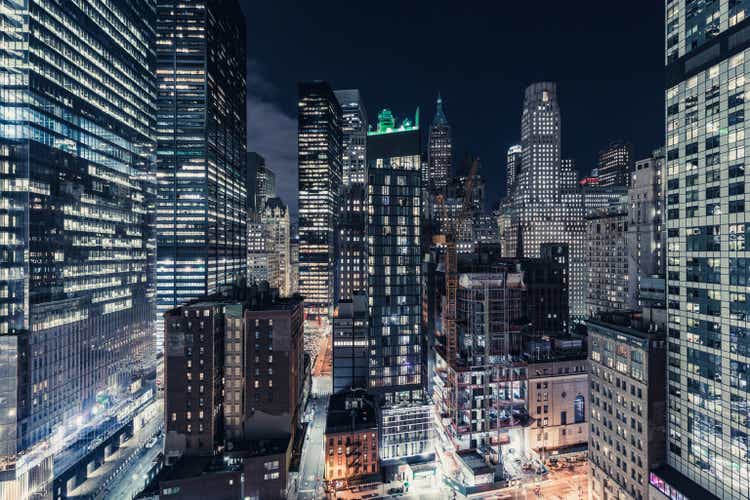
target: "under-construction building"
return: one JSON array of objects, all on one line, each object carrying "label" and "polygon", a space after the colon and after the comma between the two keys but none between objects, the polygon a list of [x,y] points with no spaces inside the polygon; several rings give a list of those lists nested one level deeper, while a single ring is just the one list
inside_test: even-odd
[{"label": "under-construction building", "polygon": [[[522,344],[523,302],[526,290],[522,273],[514,265],[499,266],[491,272],[469,273],[460,274],[456,288],[455,339],[446,339],[444,345],[436,346],[435,355],[433,397],[439,423],[439,432],[458,450],[477,448],[486,449],[510,441],[509,429],[522,426],[529,420],[526,405],[526,369],[518,354]],[[455,345],[455,352],[445,347],[451,344]]]}]

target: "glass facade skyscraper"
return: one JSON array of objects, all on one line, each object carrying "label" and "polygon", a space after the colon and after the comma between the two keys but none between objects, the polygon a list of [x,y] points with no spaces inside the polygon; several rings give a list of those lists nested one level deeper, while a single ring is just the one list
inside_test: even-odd
[{"label": "glass facade skyscraper", "polygon": [[364,184],[366,180],[366,138],[368,123],[367,113],[358,89],[335,90],[335,95],[342,109],[343,116],[342,129],[342,186],[347,186],[353,183]]},{"label": "glass facade skyscraper", "polygon": [[[157,0],[156,42],[158,87],[157,150],[158,202],[157,206],[158,258],[157,276],[158,322],[164,312],[194,298],[211,293],[219,286],[245,277],[246,273],[246,92],[245,69],[246,65],[244,17],[237,1],[201,0]],[[160,324],[156,334],[163,339],[163,332]]]},{"label": "glass facade skyscraper", "polygon": [[330,316],[334,299],[335,250],[335,230],[339,212],[342,171],[342,110],[329,83],[317,81],[299,84],[298,120],[299,244],[299,292],[305,299],[305,308],[308,316]]},{"label": "glass facade skyscraper", "polygon": [[665,1],[666,73],[666,164],[668,361],[668,464],[720,498],[750,498],[750,407],[748,395],[750,388],[750,254],[750,220],[748,216],[746,157],[750,128],[745,120],[750,82],[750,26],[748,1],[710,2],[671,0]]},{"label": "glass facade skyscraper", "polygon": [[59,454],[69,438],[76,439],[81,426],[107,414],[107,402],[123,402],[134,396],[128,390],[130,382],[153,363],[154,291],[152,285],[154,254],[152,216],[155,185],[153,174],[153,145],[155,106],[154,1],[126,2],[62,2],[1,0],[0,9],[2,63],[0,67],[0,472],[0,498],[19,498],[50,495],[52,472],[67,455]]},{"label": "glass facade skyscraper", "polygon": [[414,122],[406,119],[398,127],[390,110],[384,109],[378,116],[378,127],[367,134],[368,172],[366,215],[366,233],[368,248],[368,294],[370,318],[370,357],[369,390],[377,395],[383,407],[381,414],[381,459],[388,461],[428,453],[430,449],[430,409],[424,393],[426,386],[423,357],[423,333],[421,329],[421,241],[420,237],[421,207],[421,143],[417,117]]}]

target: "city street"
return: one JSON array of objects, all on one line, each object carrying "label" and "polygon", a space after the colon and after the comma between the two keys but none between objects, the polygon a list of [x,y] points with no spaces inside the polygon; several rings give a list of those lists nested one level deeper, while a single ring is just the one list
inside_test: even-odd
[{"label": "city street", "polygon": [[558,469],[551,469],[544,480],[539,485],[538,495],[536,492],[534,483],[525,483],[511,488],[507,488],[496,493],[482,498],[498,500],[533,500],[537,499],[554,500],[580,500],[588,498],[588,463],[582,463],[570,468],[566,467]]},{"label": "city street", "polygon": [[[163,427],[162,411],[157,411],[144,427],[126,442],[80,485],[67,495],[72,498],[79,497],[131,500],[144,487],[145,483],[143,477],[147,472],[153,460],[163,447],[163,439],[159,439],[152,448],[143,448],[145,444]],[[162,408],[163,403],[160,399],[154,402],[157,408]],[[134,480],[133,474],[138,474]]]},{"label": "city street", "polygon": [[301,500],[313,500],[323,497],[324,455],[324,437],[326,421],[327,403],[327,398],[316,398],[310,400],[310,407],[314,412],[314,416],[308,427],[306,440],[303,446],[303,457],[300,466],[300,472],[297,498]]}]

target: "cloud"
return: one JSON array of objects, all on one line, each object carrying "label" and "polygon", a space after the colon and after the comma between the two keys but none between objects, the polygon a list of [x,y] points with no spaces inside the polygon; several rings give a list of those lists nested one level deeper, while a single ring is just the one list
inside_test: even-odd
[{"label": "cloud", "polygon": [[297,119],[284,112],[279,104],[273,101],[277,93],[276,86],[267,78],[261,63],[250,60],[247,67],[247,138],[248,150],[257,152],[266,159],[266,164],[276,175],[277,193],[289,207],[293,217],[297,214]]}]

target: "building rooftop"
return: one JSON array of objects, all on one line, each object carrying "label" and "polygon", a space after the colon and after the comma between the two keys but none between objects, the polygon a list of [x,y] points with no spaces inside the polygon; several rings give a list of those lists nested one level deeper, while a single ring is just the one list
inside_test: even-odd
[{"label": "building rooftop", "polygon": [[663,312],[663,309],[650,309],[646,308],[643,312],[637,311],[600,314],[597,318],[585,321],[589,325],[610,330],[619,333],[646,340],[652,338],[660,338],[665,336],[664,329],[654,329],[654,319],[659,311]]},{"label": "building rooftop", "polygon": [[368,395],[361,389],[346,393],[332,395],[329,401],[329,405],[326,423],[326,434],[353,432],[364,430],[377,429],[376,407],[372,397]]},{"label": "building rooftop", "polygon": [[475,450],[471,449],[467,450],[460,450],[456,452],[458,456],[467,467],[470,468],[475,475],[493,473],[493,468],[487,464],[482,456]]}]

